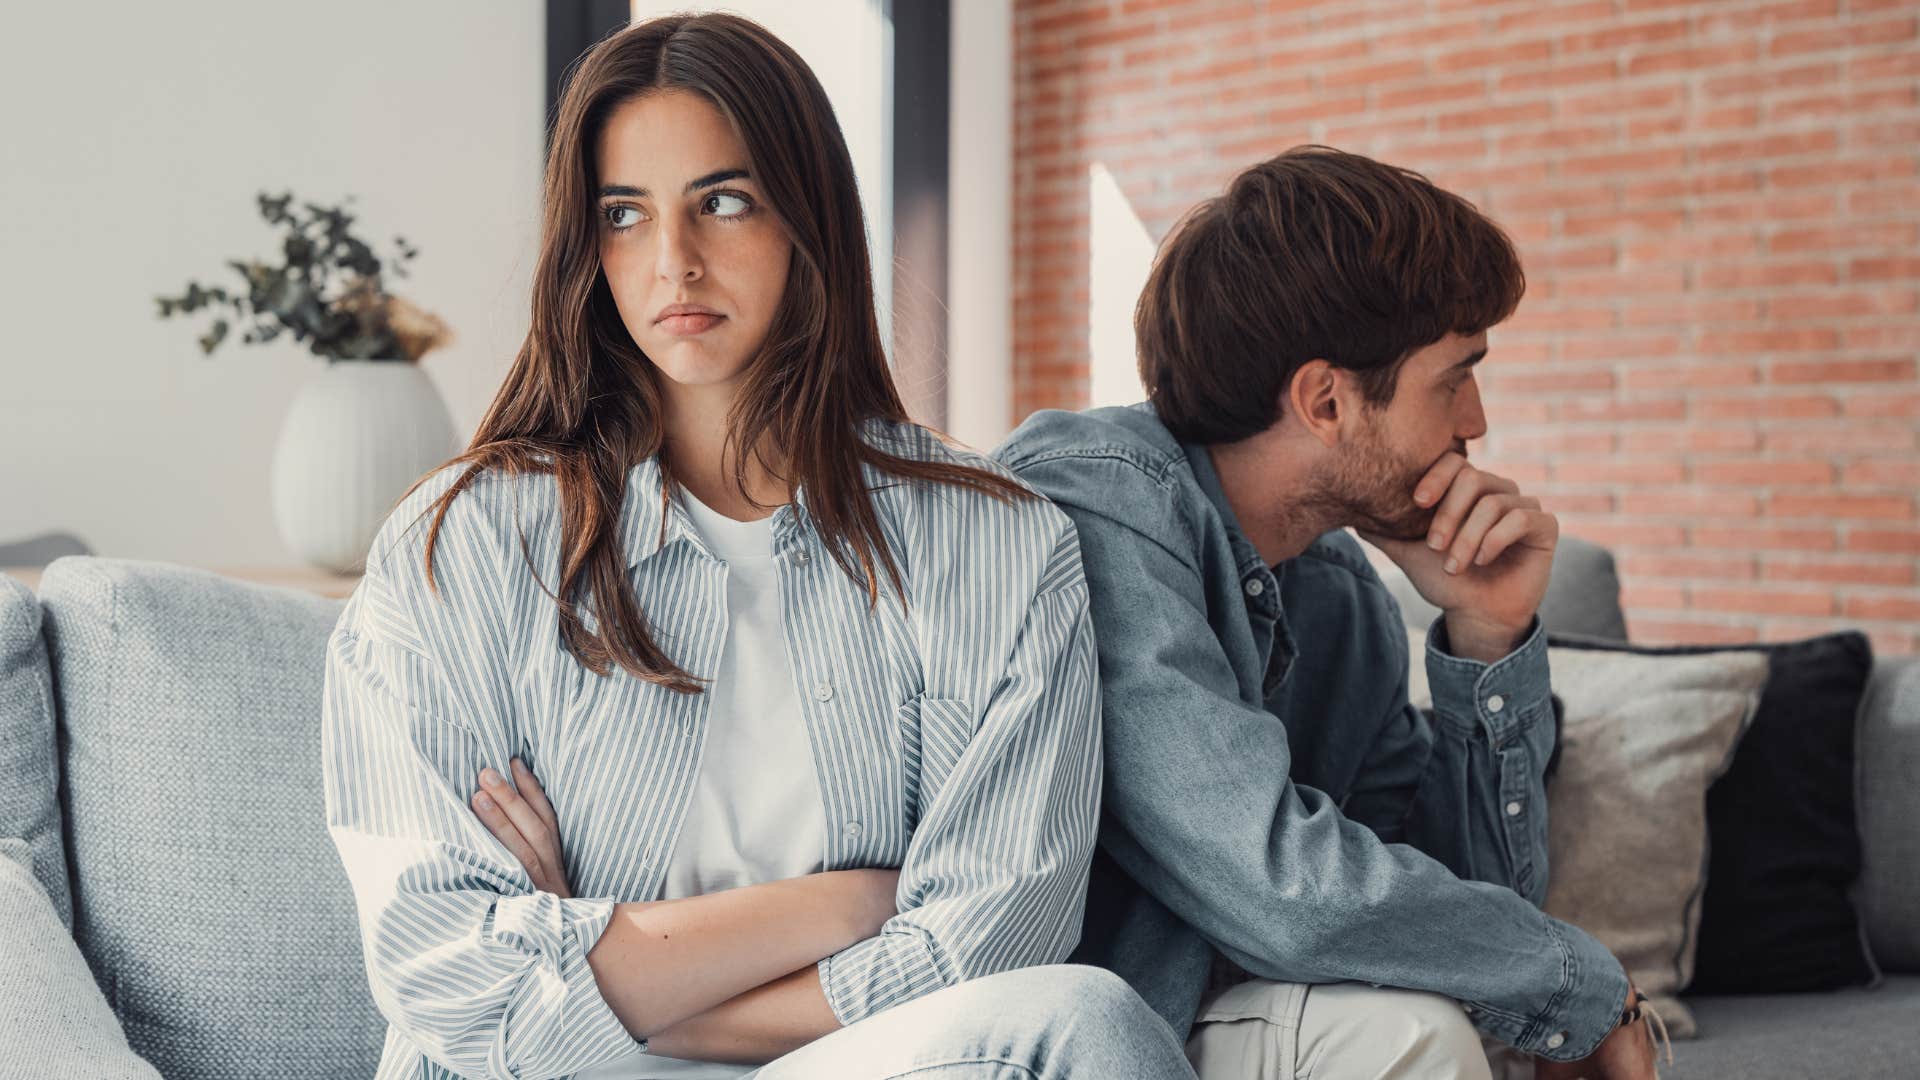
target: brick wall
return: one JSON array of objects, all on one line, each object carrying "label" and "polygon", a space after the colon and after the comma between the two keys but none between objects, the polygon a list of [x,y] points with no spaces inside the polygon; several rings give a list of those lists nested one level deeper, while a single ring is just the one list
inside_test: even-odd
[{"label": "brick wall", "polygon": [[1156,240],[1190,203],[1215,192],[1237,168],[1301,142],[1323,142],[1421,170],[1491,213],[1518,241],[1531,286],[1517,316],[1494,332],[1483,384],[1493,432],[1479,456],[1541,494],[1571,532],[1608,544],[1621,556],[1632,632],[1639,640],[1742,641],[1860,625],[1884,652],[1920,649],[1920,303],[1920,4],[1910,0],[1681,0],[1229,2],[1222,0],[1015,0],[1015,414],[1087,401],[1088,167],[1104,164]]}]

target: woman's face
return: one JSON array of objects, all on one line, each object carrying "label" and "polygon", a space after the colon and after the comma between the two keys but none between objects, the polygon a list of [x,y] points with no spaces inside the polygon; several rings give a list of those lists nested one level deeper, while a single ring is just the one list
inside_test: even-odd
[{"label": "woman's face", "polygon": [[624,323],[636,343],[667,379],[683,387],[733,388],[765,339],[782,297],[791,255],[791,242],[750,171],[747,148],[717,108],[699,94],[672,90],[651,92],[617,107],[595,146],[601,265]]}]

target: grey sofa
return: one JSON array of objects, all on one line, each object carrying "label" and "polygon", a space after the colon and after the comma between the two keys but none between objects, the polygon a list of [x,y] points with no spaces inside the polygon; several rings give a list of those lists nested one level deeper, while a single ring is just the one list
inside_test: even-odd
[{"label": "grey sofa", "polygon": [[[83,557],[55,561],[34,593],[0,576],[0,870],[16,868],[14,889],[0,872],[0,1077],[165,1077],[372,1076],[385,1027],[367,992],[353,903],[322,821],[318,719],[324,642],[342,603],[161,564]],[[1680,1047],[1675,1076],[1920,1076],[1920,974],[1891,975],[1879,989],[1826,995],[1695,1001],[1705,1038]],[[1869,879],[1863,884],[1875,949],[1888,971],[1920,972],[1920,914],[1911,901],[1920,851],[1920,663],[1911,658],[1880,663],[1862,727]],[[1548,616],[1580,631],[1581,591],[1612,572],[1603,556],[1563,558]],[[1604,580],[1599,598],[1619,616]]]}]

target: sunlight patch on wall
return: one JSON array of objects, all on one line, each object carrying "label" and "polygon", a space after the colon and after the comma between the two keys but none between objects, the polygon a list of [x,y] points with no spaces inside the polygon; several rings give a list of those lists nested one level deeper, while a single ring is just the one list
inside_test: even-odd
[{"label": "sunlight patch on wall", "polygon": [[1135,304],[1149,272],[1156,246],[1150,234],[1128,202],[1116,179],[1104,165],[1095,162],[1090,168],[1089,311],[1090,406],[1131,404],[1145,397],[1138,377],[1132,320]]}]

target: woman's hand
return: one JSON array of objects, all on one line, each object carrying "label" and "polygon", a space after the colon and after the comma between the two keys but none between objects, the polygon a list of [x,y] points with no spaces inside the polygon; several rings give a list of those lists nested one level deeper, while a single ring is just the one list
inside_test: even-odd
[{"label": "woman's hand", "polygon": [[481,790],[474,794],[471,805],[476,814],[521,862],[538,890],[566,898],[572,896],[566,877],[555,813],[533,773],[517,757],[510,761],[514,785],[489,767],[480,771]]}]

